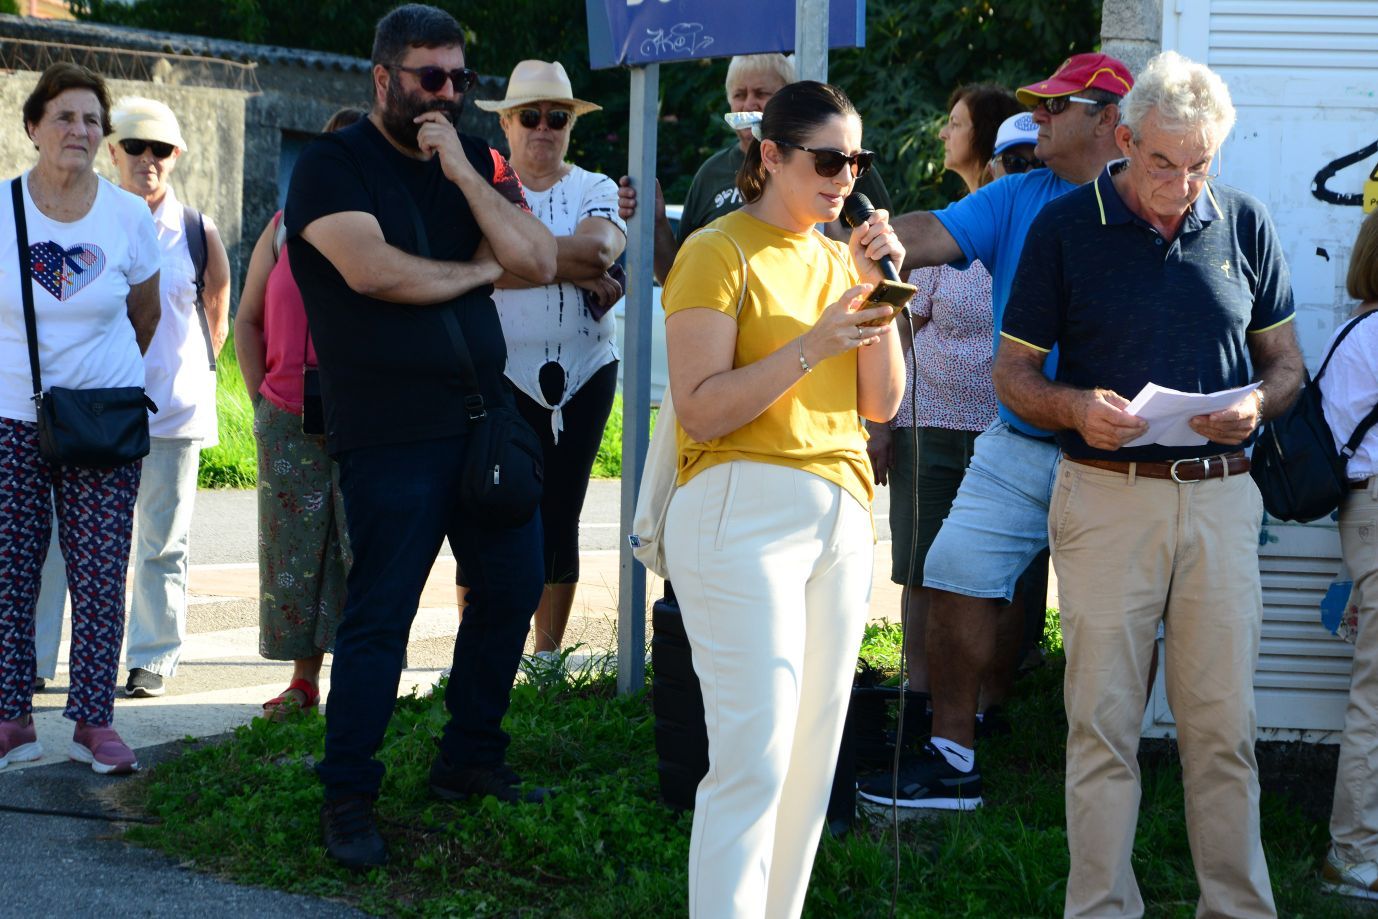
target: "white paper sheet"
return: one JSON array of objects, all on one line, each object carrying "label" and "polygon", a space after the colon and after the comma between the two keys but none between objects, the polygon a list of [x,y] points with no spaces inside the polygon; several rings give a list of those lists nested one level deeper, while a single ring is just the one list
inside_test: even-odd
[{"label": "white paper sheet", "polygon": [[1242,387],[1205,394],[1180,392],[1149,382],[1135,397],[1124,410],[1149,422],[1149,430],[1143,435],[1123,446],[1134,447],[1155,444],[1166,446],[1197,446],[1207,444],[1207,439],[1190,428],[1187,423],[1190,418],[1231,408],[1260,385],[1256,382]]}]

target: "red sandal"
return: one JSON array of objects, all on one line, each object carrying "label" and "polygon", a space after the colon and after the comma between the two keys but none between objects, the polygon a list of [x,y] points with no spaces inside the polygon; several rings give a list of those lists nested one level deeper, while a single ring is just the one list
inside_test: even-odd
[{"label": "red sandal", "polygon": [[[292,714],[314,709],[319,705],[320,697],[318,688],[304,679],[294,678],[284,692],[264,703],[262,707],[266,717],[272,720],[281,720]],[[302,694],[306,701],[299,703],[287,694],[295,691]]]}]

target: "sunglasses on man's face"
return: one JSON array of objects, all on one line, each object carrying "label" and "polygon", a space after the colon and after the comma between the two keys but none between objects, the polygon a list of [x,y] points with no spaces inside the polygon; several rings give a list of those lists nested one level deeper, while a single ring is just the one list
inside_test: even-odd
[{"label": "sunglasses on man's face", "polygon": [[479,78],[477,72],[467,67],[448,70],[435,66],[411,67],[392,65],[392,69],[398,70],[415,75],[421,88],[426,92],[435,93],[442,90],[448,80],[452,83],[456,93],[464,93],[473,88]]},{"label": "sunglasses on man's face", "polygon": [[[544,114],[544,120],[551,131],[560,131],[568,126],[572,118],[572,114],[568,111],[560,109],[552,109]],[[537,109],[525,108],[518,111],[517,118],[521,126],[529,130],[536,130],[542,122],[542,112]]]},{"label": "sunglasses on man's face", "polygon": [[1043,108],[1051,115],[1056,116],[1067,110],[1070,104],[1075,103],[1103,107],[1107,104],[1093,99],[1073,95],[1040,99],[1034,108]]},{"label": "sunglasses on man's face", "polygon": [[1017,174],[1026,172],[1032,169],[1041,168],[1045,166],[1043,162],[1034,157],[1025,157],[1016,153],[1004,152],[996,157],[1007,174]]},{"label": "sunglasses on man's face", "polygon": [[132,157],[140,157],[146,150],[151,150],[154,157],[159,160],[166,159],[172,155],[175,146],[169,143],[136,139],[126,139],[118,142],[126,154]]},{"label": "sunglasses on man's face", "polygon": [[859,178],[866,174],[872,166],[875,155],[872,151],[860,150],[856,154],[848,155],[836,150],[811,148],[781,140],[775,140],[778,146],[799,150],[813,155],[815,170],[819,176],[831,178],[837,175],[845,165],[850,167],[855,178]]}]

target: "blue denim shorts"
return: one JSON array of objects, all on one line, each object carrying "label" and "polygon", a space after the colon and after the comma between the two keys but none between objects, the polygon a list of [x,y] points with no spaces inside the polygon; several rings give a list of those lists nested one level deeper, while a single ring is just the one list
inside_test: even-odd
[{"label": "blue denim shorts", "polygon": [[1048,512],[1060,454],[1057,444],[1037,440],[1013,431],[1006,422],[998,420],[976,439],[973,456],[949,513],[926,557],[923,586],[974,597],[1012,600],[1017,580],[1035,556],[1048,545]]}]

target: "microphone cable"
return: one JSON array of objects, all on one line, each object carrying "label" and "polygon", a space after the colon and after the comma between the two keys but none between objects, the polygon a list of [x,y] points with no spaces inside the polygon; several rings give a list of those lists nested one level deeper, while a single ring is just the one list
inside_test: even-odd
[{"label": "microphone cable", "polygon": [[[907,650],[909,605],[917,566],[914,548],[917,542],[919,509],[917,486],[918,454],[917,389],[918,356],[917,351],[917,332],[910,309],[907,305],[898,319],[905,322],[910,345],[909,356],[905,363],[907,397],[910,403],[911,415],[910,437],[914,467],[907,499],[911,502],[909,548],[906,574],[901,596],[901,639],[895,743],[891,767],[891,823],[893,846],[893,879],[888,919],[896,917],[902,870],[898,798],[898,777],[903,747],[907,689]],[[890,478],[893,482],[893,446]],[[912,362],[914,378],[909,377]],[[895,497],[892,492],[891,503],[893,508]]]}]

